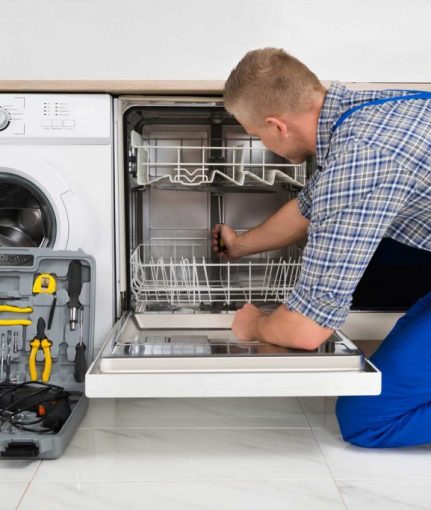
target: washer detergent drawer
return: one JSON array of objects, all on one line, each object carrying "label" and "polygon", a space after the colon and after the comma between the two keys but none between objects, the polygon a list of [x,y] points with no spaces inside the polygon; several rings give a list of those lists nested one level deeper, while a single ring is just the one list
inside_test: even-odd
[{"label": "washer detergent drawer", "polygon": [[99,354],[90,367],[86,376],[86,393],[88,397],[106,398],[123,397],[219,397],[280,396],[377,395],[381,390],[381,373],[343,333],[338,331],[316,351],[305,351],[289,349],[259,342],[242,342],[237,340],[230,329],[233,313],[211,314],[126,313],[115,325]]}]

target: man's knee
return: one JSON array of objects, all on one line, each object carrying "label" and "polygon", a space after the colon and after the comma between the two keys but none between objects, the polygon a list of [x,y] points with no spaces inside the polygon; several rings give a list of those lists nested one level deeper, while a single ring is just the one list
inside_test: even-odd
[{"label": "man's knee", "polygon": [[364,405],[368,399],[374,397],[363,397],[347,396],[338,398],[336,404],[336,414],[341,434],[345,441],[364,448],[375,448],[380,446],[375,433],[372,432],[374,427],[370,421],[370,417],[366,410]]}]

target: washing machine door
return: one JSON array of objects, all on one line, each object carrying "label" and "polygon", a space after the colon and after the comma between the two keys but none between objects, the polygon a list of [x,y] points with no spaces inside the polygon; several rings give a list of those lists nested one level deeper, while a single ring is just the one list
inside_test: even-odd
[{"label": "washing machine door", "polygon": [[[51,247],[59,250],[70,249],[72,244],[75,248],[80,244],[79,240],[80,232],[79,223],[83,219],[80,205],[64,178],[49,163],[25,150],[9,149],[3,146],[0,152],[0,247]],[[74,229],[73,224],[78,224]]]}]

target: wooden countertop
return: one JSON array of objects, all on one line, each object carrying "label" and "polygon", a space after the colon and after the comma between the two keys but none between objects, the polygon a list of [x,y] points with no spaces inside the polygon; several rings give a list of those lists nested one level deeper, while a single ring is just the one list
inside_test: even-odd
[{"label": "wooden countertop", "polygon": [[100,93],[106,92],[114,95],[133,94],[166,94],[170,93],[181,94],[221,94],[224,86],[224,81],[190,80],[0,80],[0,92],[81,92]]},{"label": "wooden countertop", "polygon": [[[221,80],[97,80],[0,80],[0,92],[70,92],[109,93],[114,95],[133,94],[180,94],[221,95],[225,82]],[[411,89],[431,90],[431,83],[423,83],[369,82],[345,82],[346,86],[352,89],[363,89],[400,88],[407,87]],[[330,81],[323,81],[324,86],[329,86]]]}]

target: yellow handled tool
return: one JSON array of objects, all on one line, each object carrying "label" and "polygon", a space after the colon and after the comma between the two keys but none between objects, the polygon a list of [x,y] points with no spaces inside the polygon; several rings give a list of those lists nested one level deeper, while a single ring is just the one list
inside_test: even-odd
[{"label": "yellow handled tool", "polygon": [[46,293],[50,294],[54,294],[56,291],[56,279],[54,275],[46,273],[43,273],[36,276],[34,281],[32,290],[34,294]]},{"label": "yellow handled tool", "polygon": [[[34,312],[32,307],[22,307],[5,304],[0,306],[0,312],[19,313],[25,314]],[[28,319],[0,319],[0,326],[28,326],[32,324],[32,321]]]},{"label": "yellow handled tool", "polygon": [[46,338],[45,331],[45,322],[43,318],[39,318],[37,325],[37,333],[33,340],[30,342],[31,352],[30,350],[29,365],[30,379],[37,382],[38,378],[36,363],[37,354],[39,349],[42,348],[45,362],[42,374],[42,382],[47,383],[50,378],[52,366],[51,348],[52,342]]},{"label": "yellow handled tool", "polygon": [[0,312],[22,313],[32,313],[34,308],[30,307],[22,307],[10,305],[4,304],[6,305],[0,305]]},{"label": "yellow handled tool", "polygon": [[1,319],[0,322],[0,326],[28,326],[32,324],[32,321],[28,319]]},{"label": "yellow handled tool", "polygon": [[48,320],[48,330],[51,330],[52,323],[54,316],[57,299],[56,294],[57,287],[56,274],[43,273],[35,276],[32,290],[33,294],[53,294],[53,299]]}]

